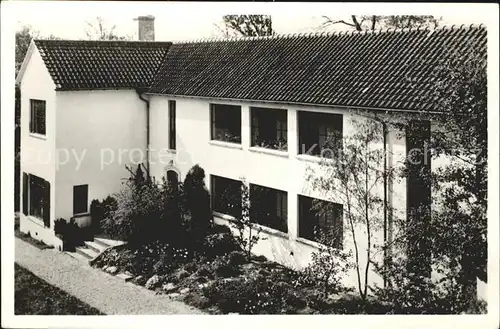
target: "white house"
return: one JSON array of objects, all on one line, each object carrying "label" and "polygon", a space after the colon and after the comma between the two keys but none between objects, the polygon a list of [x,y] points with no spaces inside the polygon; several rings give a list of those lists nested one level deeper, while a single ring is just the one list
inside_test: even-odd
[{"label": "white house", "polygon": [[[334,195],[313,188],[305,177],[307,168],[318,167],[320,150],[330,133],[337,132],[346,137],[352,130],[351,119],[382,118],[400,113],[412,114],[423,111],[438,111],[427,97],[434,89],[429,74],[441,58],[469,42],[484,47],[487,32],[482,26],[428,30],[403,30],[368,33],[310,34],[177,43],[127,42],[35,41],[31,46],[19,78],[22,96],[22,152],[31,155],[32,150],[53,155],[47,163],[29,161],[23,156],[21,171],[23,175],[21,229],[51,244],[53,233],[53,221],[60,217],[67,218],[88,212],[89,201],[117,191],[127,163],[140,163],[135,157],[146,157],[151,174],[157,178],[173,174],[182,179],[193,165],[199,164],[205,171],[216,222],[225,223],[232,217],[220,191],[237,191],[243,176],[253,189],[257,187],[267,196],[267,210],[276,216],[252,219],[263,229],[262,237],[254,252],[299,269],[309,263],[311,254],[317,247],[312,227],[334,225],[344,228],[344,204]],[[430,187],[413,188],[421,183],[419,176],[403,180],[380,183],[377,189],[395,211],[387,216],[406,215],[407,209],[421,202],[431,202]],[[392,167],[405,157],[408,149],[422,146],[425,138],[420,130],[412,132],[422,140],[411,144],[392,127],[387,127],[384,147],[391,156],[386,163]],[[328,201],[338,212],[329,218],[318,216],[310,209],[313,198]],[[354,248],[348,229],[343,229],[338,246],[346,251]],[[391,234],[390,217],[387,225],[376,233],[376,243],[383,243]],[[60,149],[74,151],[66,163],[55,157]],[[356,277],[350,274],[345,283],[355,285]],[[375,275],[371,275],[374,284],[383,282]],[[352,114],[353,109],[365,114]],[[358,235],[366,234],[359,228]]]}]

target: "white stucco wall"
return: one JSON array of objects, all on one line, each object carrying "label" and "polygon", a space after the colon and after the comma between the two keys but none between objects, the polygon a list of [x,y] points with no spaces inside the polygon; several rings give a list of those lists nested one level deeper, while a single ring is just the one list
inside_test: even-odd
[{"label": "white stucco wall", "polygon": [[[341,203],[334,195],[326,196],[311,187],[306,180],[306,168],[319,165],[309,157],[297,154],[297,111],[302,110],[344,114],[343,121],[344,136],[353,131],[350,125],[350,115],[343,110],[327,109],[308,107],[285,106],[238,102],[232,103],[242,106],[242,142],[240,146],[228,145],[220,142],[210,141],[210,113],[208,100],[177,98],[176,111],[177,148],[175,156],[166,152],[168,145],[168,98],[160,96],[151,96],[151,146],[154,151],[152,156],[151,173],[158,178],[165,176],[165,168],[172,158],[184,179],[186,173],[193,165],[198,164],[205,170],[208,189],[210,183],[209,178],[211,174],[234,179],[244,177],[248,182],[288,192],[288,232],[286,236],[270,229],[261,235],[266,239],[261,240],[254,250],[255,254],[262,254],[281,263],[298,268],[306,266],[310,261],[311,252],[315,250],[314,244],[298,238],[298,194]],[[288,114],[288,152],[277,154],[262,153],[257,149],[250,147],[250,106],[255,106],[286,109]],[[360,251],[360,264],[366,264],[366,234],[362,226],[355,229]],[[404,203],[406,190],[403,181],[394,182],[395,200]],[[344,251],[353,250],[352,238],[346,225],[344,231]],[[404,141],[392,137],[394,152],[404,153]],[[353,271],[346,278],[345,284],[353,286],[357,284],[357,277]],[[383,229],[375,231],[373,244],[381,244],[383,240]],[[382,284],[381,279],[371,271],[369,275],[371,283]],[[377,191],[382,194],[383,185],[378,184]],[[378,253],[376,258],[381,260],[382,254]],[[400,161],[396,153],[394,162]],[[405,211],[405,206],[398,209]],[[221,218],[217,222],[225,222]]]},{"label": "white stucco wall", "polygon": [[55,169],[57,197],[55,208],[57,218],[64,218],[68,220],[73,214],[73,186],[78,185],[88,184],[88,210],[93,199],[101,199],[120,190],[124,178],[128,178],[129,174],[124,166],[146,162],[146,106],[134,90],[98,90],[96,91],[57,91],[57,121],[58,132],[56,140],[56,148],[59,155],[59,162]]},{"label": "white stucco wall", "polygon": [[[54,236],[53,231],[55,212],[55,201],[56,197],[55,180],[55,152],[56,134],[57,134],[55,114],[56,108],[56,101],[55,86],[49,74],[37,49],[34,48],[20,84],[21,92],[21,180],[21,195],[20,230],[31,235],[36,238],[50,245],[56,244],[57,240]],[[51,198],[50,215],[51,223],[50,228],[45,228],[42,220],[23,215],[22,207],[23,203],[23,185],[22,172],[38,176],[49,182],[51,186]],[[30,117],[30,99],[37,99],[46,101],[46,136],[31,134],[29,129]]]}]

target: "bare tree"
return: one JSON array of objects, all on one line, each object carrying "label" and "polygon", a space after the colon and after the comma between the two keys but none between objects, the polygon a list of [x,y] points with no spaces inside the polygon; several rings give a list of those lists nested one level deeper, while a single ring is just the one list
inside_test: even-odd
[{"label": "bare tree", "polygon": [[431,15],[351,15],[349,19],[333,19],[327,16],[323,16],[324,21],[321,26],[323,28],[327,28],[338,24],[342,24],[353,28],[358,31],[373,30],[384,28],[402,28],[425,27],[430,27],[434,28],[438,27],[442,17],[437,18]]},{"label": "bare tree", "polygon": [[272,27],[271,15],[224,15],[222,26],[215,24],[215,26],[224,37],[239,36],[266,36],[273,35],[274,31]]},{"label": "bare tree", "polygon": [[106,26],[106,24],[103,18],[98,16],[92,21],[86,21],[87,27],[85,30],[85,34],[89,40],[129,40],[133,39],[129,36],[120,36],[115,33],[116,25],[110,27]]}]

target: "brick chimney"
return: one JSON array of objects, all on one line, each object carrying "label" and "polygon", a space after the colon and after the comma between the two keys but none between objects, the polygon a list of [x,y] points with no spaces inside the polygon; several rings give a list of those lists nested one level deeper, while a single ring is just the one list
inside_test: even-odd
[{"label": "brick chimney", "polygon": [[146,15],[148,16],[140,16],[134,19],[138,21],[138,37],[139,41],[153,41],[155,40],[154,29],[154,23],[155,17],[151,15]]}]

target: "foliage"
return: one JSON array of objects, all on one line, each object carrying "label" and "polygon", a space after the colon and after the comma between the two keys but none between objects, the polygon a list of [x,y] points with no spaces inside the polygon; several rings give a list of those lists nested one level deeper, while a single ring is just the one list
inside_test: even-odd
[{"label": "foliage", "polygon": [[79,227],[74,218],[72,218],[69,222],[62,218],[58,218],[54,223],[54,233],[62,239],[63,243],[63,249],[69,251],[75,251],[75,247],[83,245],[85,240],[92,240],[92,232],[90,228],[84,227]]},{"label": "foliage", "polygon": [[203,240],[202,245],[203,255],[209,259],[215,258],[216,256],[228,254],[236,250],[241,250],[240,246],[231,233],[218,233],[209,235]]},{"label": "foliage", "polygon": [[250,193],[248,184],[244,178],[242,178],[241,193],[241,215],[236,216],[234,220],[231,223],[238,232],[235,236],[236,241],[240,247],[245,253],[248,259],[250,259],[252,254],[251,254],[253,247],[257,244],[260,239],[261,228],[256,228],[252,223],[250,217]]},{"label": "foliage", "polygon": [[91,224],[93,228],[95,233],[101,233],[102,227],[104,220],[111,216],[112,212],[116,210],[118,205],[116,200],[113,196],[108,196],[101,201],[97,199],[92,200],[90,207]]},{"label": "foliage", "polygon": [[[369,270],[373,254],[373,236],[376,229],[382,227],[383,220],[382,216],[384,203],[377,189],[386,177],[392,176],[392,169],[387,169],[382,165],[384,157],[384,150],[380,147],[382,135],[382,128],[380,124],[372,120],[358,120],[352,119],[353,133],[347,136],[343,136],[343,147],[341,152],[337,152],[335,156],[328,159],[322,159],[319,171],[312,167],[308,167],[308,178],[315,189],[327,193],[327,197],[334,197],[344,205],[344,218],[347,219],[348,227],[353,239],[354,245],[355,261],[354,266],[356,270],[358,282],[358,290],[362,299],[367,298]],[[358,247],[361,239],[366,239],[366,261],[363,266],[360,262],[360,251]],[[360,237],[355,230],[360,226],[366,231],[366,235]],[[364,283],[361,282],[364,275]],[[336,140],[334,135],[332,140]]]},{"label": "foliage", "polygon": [[89,40],[131,40],[131,36],[120,36],[115,33],[116,25],[110,26],[112,27],[107,27],[104,18],[98,16],[91,21],[87,21],[87,27],[85,31],[85,34]]},{"label": "foliage", "polygon": [[430,278],[408,270],[408,259],[399,257],[391,262],[389,266],[377,269],[385,276],[391,278],[390,284],[384,288],[374,288],[375,295],[380,301],[390,304],[393,313],[414,314],[455,314],[471,312],[476,313],[485,313],[485,308],[482,302],[477,303],[473,309],[470,308],[470,301],[464,298],[461,285],[457,278],[459,276],[449,271],[444,272],[443,269],[438,269],[442,277],[438,280],[434,280]]},{"label": "foliage", "polygon": [[182,213],[180,209],[180,193],[181,186],[170,186],[164,179],[162,184],[156,184],[151,178],[148,172],[144,172],[140,164],[135,171],[128,168],[130,175],[123,189],[115,195],[117,203],[117,207],[104,222],[104,230],[107,235],[120,239],[124,239],[133,245],[137,246],[150,243],[156,241],[168,241],[172,243],[181,241],[183,237],[182,217]]},{"label": "foliage", "polygon": [[205,179],[205,172],[199,165],[195,165],[190,169],[185,178],[183,186],[183,203],[184,201],[186,210],[190,215],[190,223],[191,239],[197,244],[208,234],[209,227],[213,225],[213,218],[210,201],[210,195],[204,181]]},{"label": "foliage", "polygon": [[223,24],[224,28],[220,28],[217,24],[216,26],[224,35],[225,37],[229,37],[232,33],[233,35],[248,36],[269,36],[274,34],[274,31],[272,27],[272,21],[270,15],[224,15],[223,18]]},{"label": "foliage", "polygon": [[336,293],[345,290],[341,281],[346,272],[352,265],[349,260],[351,255],[337,248],[335,241],[336,236],[335,232],[329,231],[325,231],[320,234],[319,244],[319,249],[311,254],[312,260],[308,266],[301,272],[301,281],[310,284],[314,284],[325,292]]},{"label": "foliage", "polygon": [[329,27],[334,25],[341,24],[352,27],[358,31],[368,30],[372,30],[387,28],[398,28],[400,29],[405,28],[428,27],[437,28],[442,18],[437,18],[430,15],[350,15],[350,17],[347,21],[342,19],[338,20],[333,19],[327,16],[323,16],[324,21],[321,28]]},{"label": "foliage", "polygon": [[275,282],[262,278],[256,279],[250,278],[239,278],[232,280],[218,280],[207,287],[203,289],[204,296],[208,298],[210,303],[215,305],[224,313],[229,313],[234,312],[246,314],[278,314],[285,310],[287,300],[292,299],[293,293],[287,283],[283,282]]}]

